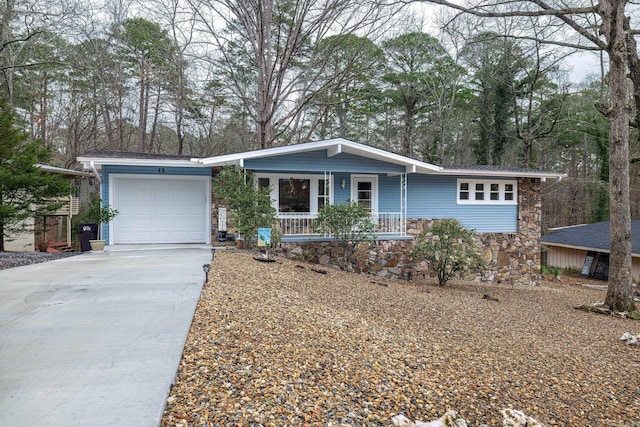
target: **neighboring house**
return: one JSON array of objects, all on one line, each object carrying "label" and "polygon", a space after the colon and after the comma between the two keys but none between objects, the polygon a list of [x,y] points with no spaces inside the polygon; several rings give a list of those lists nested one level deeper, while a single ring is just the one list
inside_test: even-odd
[{"label": "neighboring house", "polygon": [[[501,168],[444,168],[343,139],[327,140],[205,158],[191,158],[180,156],[135,155],[130,153],[92,153],[77,159],[101,180],[102,198],[121,213],[111,223],[103,225],[103,235],[110,244],[163,243],[211,243],[211,236],[218,229],[217,222],[217,200],[212,203],[210,181],[213,169],[230,164],[253,171],[257,186],[271,187],[271,195],[280,217],[284,243],[328,240],[325,236],[314,235],[309,225],[323,204],[357,201],[371,209],[373,218],[380,226],[378,241],[399,241],[411,239],[424,226],[424,222],[440,218],[458,218],[464,226],[484,235],[495,250],[496,261],[500,250],[515,252],[502,260],[524,258],[539,267],[540,209],[540,181],[548,179],[561,179],[565,174],[549,172]],[[495,239],[492,235],[499,235],[514,241],[510,246]],[[515,255],[517,248],[526,248],[527,255]]]},{"label": "neighboring house", "polygon": [[36,165],[43,173],[58,174],[64,176],[69,182],[69,195],[59,198],[64,204],[58,209],[48,215],[29,218],[24,221],[25,230],[19,234],[6,236],[5,245],[5,250],[20,252],[47,251],[45,250],[55,251],[59,248],[72,248],[72,243],[72,218],[79,213],[80,204],[85,205],[96,190],[93,184],[93,173],[63,168],[49,165],[39,164]]},{"label": "neighboring house", "polygon": [[[552,229],[550,234],[545,235],[541,238],[543,249],[543,264],[550,267],[559,267],[565,269],[570,269],[580,273],[584,276],[607,280],[610,248],[610,221],[604,221],[598,223],[578,225]],[[632,228],[632,268],[631,273],[632,279],[636,284],[640,279],[640,220],[633,220],[631,224]]]}]

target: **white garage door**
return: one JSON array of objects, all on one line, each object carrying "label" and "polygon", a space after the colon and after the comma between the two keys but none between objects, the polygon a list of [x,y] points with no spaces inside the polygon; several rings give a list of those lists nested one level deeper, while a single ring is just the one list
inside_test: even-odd
[{"label": "white garage door", "polygon": [[110,230],[111,244],[174,243],[208,243],[209,228],[208,223],[209,177],[180,177],[136,176],[120,177],[112,175],[110,179],[110,193],[111,205],[120,212],[113,221]]}]

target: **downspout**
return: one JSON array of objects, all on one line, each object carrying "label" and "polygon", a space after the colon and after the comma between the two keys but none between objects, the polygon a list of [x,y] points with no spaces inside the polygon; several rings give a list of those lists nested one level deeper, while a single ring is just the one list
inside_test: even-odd
[{"label": "downspout", "polygon": [[90,161],[90,167],[94,175],[98,181],[100,184],[101,182],[101,177],[97,170],[95,166],[94,161]]}]

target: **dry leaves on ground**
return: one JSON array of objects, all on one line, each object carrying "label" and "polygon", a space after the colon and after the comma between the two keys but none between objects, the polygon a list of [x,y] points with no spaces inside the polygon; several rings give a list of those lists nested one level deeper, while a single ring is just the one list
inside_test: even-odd
[{"label": "dry leaves on ground", "polygon": [[[428,421],[439,417],[449,409],[455,409],[472,425],[501,425],[500,409],[507,407],[519,409],[549,426],[638,426],[640,415],[639,348],[626,346],[618,340],[623,332],[640,333],[640,323],[574,310],[577,304],[604,299],[603,291],[566,283],[532,287],[510,287],[455,282],[443,288],[414,282],[390,281],[332,270],[323,275],[311,269],[317,266],[278,258],[276,263],[257,262],[249,252],[217,251],[189,335],[175,385],[170,392],[162,426],[313,426],[390,426],[392,416],[403,412],[408,418]],[[499,301],[482,298],[487,293]]]}]

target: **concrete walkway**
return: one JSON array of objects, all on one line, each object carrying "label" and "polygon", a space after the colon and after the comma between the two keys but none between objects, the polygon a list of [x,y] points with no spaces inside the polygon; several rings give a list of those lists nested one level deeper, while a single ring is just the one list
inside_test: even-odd
[{"label": "concrete walkway", "polygon": [[177,370],[186,338],[205,277],[202,265],[211,261],[211,247],[150,247],[118,247],[102,253],[88,253],[60,260],[0,271],[0,426],[158,426],[168,393]]}]

